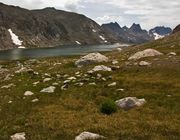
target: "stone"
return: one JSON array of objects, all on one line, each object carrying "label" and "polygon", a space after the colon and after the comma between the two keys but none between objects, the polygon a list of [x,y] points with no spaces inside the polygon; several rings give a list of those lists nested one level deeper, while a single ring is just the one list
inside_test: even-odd
[{"label": "stone", "polygon": [[76,80],[76,77],[68,77],[70,78],[66,78],[69,80]]},{"label": "stone", "polygon": [[25,135],[25,133],[23,132],[21,133],[17,133],[11,136],[11,140],[26,140]]},{"label": "stone", "polygon": [[40,92],[45,93],[54,93],[54,92],[56,88],[57,87],[51,86],[46,88],[45,88],[40,91]]},{"label": "stone", "polygon": [[34,73],[33,69],[27,68],[22,65],[22,67],[18,70],[14,72],[17,74],[24,73],[28,72],[26,73]]},{"label": "stone", "polygon": [[109,59],[105,56],[99,53],[91,53],[81,58],[75,62],[75,64],[77,67],[81,67],[91,64],[104,62],[108,62]]},{"label": "stone", "polygon": [[104,139],[105,137],[98,134],[93,133],[89,132],[82,132],[81,134],[75,137],[75,140],[93,140],[100,139]]},{"label": "stone", "polygon": [[139,66],[150,66],[152,64],[150,63],[145,61],[141,61],[139,64]]},{"label": "stone", "polygon": [[114,65],[120,63],[116,60],[113,60],[112,63]]},{"label": "stone", "polygon": [[136,60],[147,57],[150,57],[162,55],[164,54],[154,49],[147,49],[143,51],[140,51],[136,53],[130,57],[129,58],[128,60]]},{"label": "stone", "polygon": [[90,71],[87,73],[91,73],[99,71],[105,71],[109,72],[113,70],[109,67],[102,65],[98,65],[100,66],[96,66]]},{"label": "stone", "polygon": [[144,99],[139,99],[135,97],[127,97],[116,101],[115,104],[116,102],[117,106],[125,110],[127,110],[132,109],[132,108],[141,106],[145,104],[146,102],[146,100]]},{"label": "stone", "polygon": [[58,86],[59,84],[55,82],[56,83],[51,84],[54,86]]},{"label": "stone", "polygon": [[61,86],[61,90],[67,90],[68,86],[68,84],[63,84],[65,85]]},{"label": "stone", "polygon": [[39,101],[39,99],[35,98],[37,99],[34,99],[30,102],[34,103]]},{"label": "stone", "polygon": [[26,91],[24,94],[24,96],[30,96],[34,95],[34,93],[30,91]]},{"label": "stone", "polygon": [[122,52],[122,48],[118,48],[116,49],[118,52]]},{"label": "stone", "polygon": [[41,82],[38,81],[36,82],[34,82],[33,85],[35,86]]},{"label": "stone", "polygon": [[108,85],[108,87],[112,87],[117,85],[117,83],[115,82],[112,83]]},{"label": "stone", "polygon": [[171,52],[167,54],[170,56],[174,56],[178,55],[174,52]]},{"label": "stone", "polygon": [[1,87],[3,89],[7,89],[13,87],[17,86],[16,85],[12,83]]},{"label": "stone", "polygon": [[52,80],[52,78],[46,78],[42,81],[45,82],[47,82]]},{"label": "stone", "polygon": [[8,104],[10,104],[14,101],[9,101]]},{"label": "stone", "polygon": [[94,82],[90,83],[89,84],[89,85],[96,86],[96,83]]},{"label": "stone", "polygon": [[117,91],[119,91],[123,92],[125,90],[121,88],[122,89],[117,89]]}]

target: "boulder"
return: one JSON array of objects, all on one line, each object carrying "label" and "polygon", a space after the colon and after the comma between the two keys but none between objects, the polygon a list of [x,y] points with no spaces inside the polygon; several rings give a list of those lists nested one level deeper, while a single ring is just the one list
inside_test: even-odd
[{"label": "boulder", "polygon": [[175,52],[171,52],[167,54],[171,56],[176,56],[177,54]]},{"label": "boulder", "polygon": [[45,82],[47,82],[52,80],[52,78],[46,78],[42,81]]},{"label": "boulder", "polygon": [[118,52],[122,52],[122,48],[118,48],[116,49]]},{"label": "boulder", "polygon": [[34,99],[30,102],[34,103],[39,101],[39,99],[35,98],[37,99]]},{"label": "boulder", "polygon": [[45,88],[40,91],[40,92],[45,93],[54,93],[54,92],[56,88],[57,87],[51,86],[46,88]]},{"label": "boulder", "polygon": [[117,85],[117,83],[115,82],[112,83],[107,86],[109,87],[113,87]]},{"label": "boulder", "polygon": [[152,64],[150,63],[145,61],[141,61],[139,64],[139,66],[148,66]]},{"label": "boulder", "polygon": [[25,133],[23,132],[21,133],[17,133],[11,136],[11,140],[26,140],[25,135]]},{"label": "boulder", "polygon": [[108,58],[105,56],[99,53],[91,53],[81,58],[75,62],[75,65],[78,67],[82,67],[90,64],[104,62],[108,62]]},{"label": "boulder", "polygon": [[99,71],[108,71],[109,72],[113,70],[109,67],[102,65],[98,65],[100,66],[96,66],[90,71],[87,72],[90,73],[91,73]]},{"label": "boulder", "polygon": [[136,53],[130,57],[129,58],[128,60],[136,60],[147,57],[150,57],[162,55],[164,54],[156,50],[152,49],[147,49],[143,51],[140,51]]},{"label": "boulder", "polygon": [[26,91],[24,94],[24,96],[30,96],[34,95],[34,93],[30,91]]},{"label": "boulder", "polygon": [[93,140],[100,139],[104,139],[105,137],[98,134],[93,133],[89,132],[82,132],[81,134],[75,137],[75,140]]},{"label": "boulder", "polygon": [[117,106],[125,110],[128,110],[132,108],[141,106],[145,104],[146,102],[146,100],[144,99],[139,99],[135,97],[127,97],[116,101],[115,104],[116,102]]}]

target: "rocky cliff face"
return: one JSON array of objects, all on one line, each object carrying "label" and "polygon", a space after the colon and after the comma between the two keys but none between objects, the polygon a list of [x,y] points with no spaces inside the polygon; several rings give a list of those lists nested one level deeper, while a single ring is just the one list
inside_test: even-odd
[{"label": "rocky cliff face", "polygon": [[180,32],[180,24],[178,25],[177,25],[173,31],[173,34],[179,32]]},{"label": "rocky cliff face", "polygon": [[[115,42],[115,38],[107,33],[106,31],[102,30],[100,26],[97,23],[83,15],[78,14],[54,9],[55,8],[47,8],[40,10],[29,10],[18,7],[12,6],[8,6],[0,3],[0,49],[4,49],[15,48],[20,47],[15,43],[16,39],[22,42],[22,46],[29,47],[49,47],[59,45],[78,44],[97,44],[110,43]],[[10,34],[9,29],[14,33],[14,37]]]},{"label": "rocky cliff face", "polygon": [[112,34],[112,36],[116,36],[114,37],[116,38],[120,41],[126,43],[138,44],[147,42],[154,39],[152,38],[154,37],[149,36],[148,32],[146,30],[142,30],[140,25],[139,24],[135,24],[135,23],[129,28],[125,26],[121,28],[118,23],[111,23],[107,24],[103,24],[102,26],[102,29],[107,31],[108,32]]}]

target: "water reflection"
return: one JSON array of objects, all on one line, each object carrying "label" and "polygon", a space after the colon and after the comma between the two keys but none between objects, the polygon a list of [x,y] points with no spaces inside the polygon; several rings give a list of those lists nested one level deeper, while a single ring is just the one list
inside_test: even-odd
[{"label": "water reflection", "polygon": [[63,56],[80,55],[87,53],[94,52],[111,51],[116,48],[119,47],[124,47],[129,46],[126,44],[116,44],[112,45],[100,45],[76,46],[61,46],[49,48],[38,48],[20,49],[14,49],[10,50],[0,51],[0,59],[3,60],[16,60],[24,58],[35,58],[48,57]]}]

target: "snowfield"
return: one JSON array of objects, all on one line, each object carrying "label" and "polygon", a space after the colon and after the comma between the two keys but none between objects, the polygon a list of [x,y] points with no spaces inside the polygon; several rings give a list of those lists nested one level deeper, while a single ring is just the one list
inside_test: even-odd
[{"label": "snowfield", "polygon": [[10,32],[11,38],[12,40],[15,45],[20,46],[21,46],[23,41],[19,40],[19,37],[14,33],[13,32],[11,29],[8,29],[9,34]]}]

